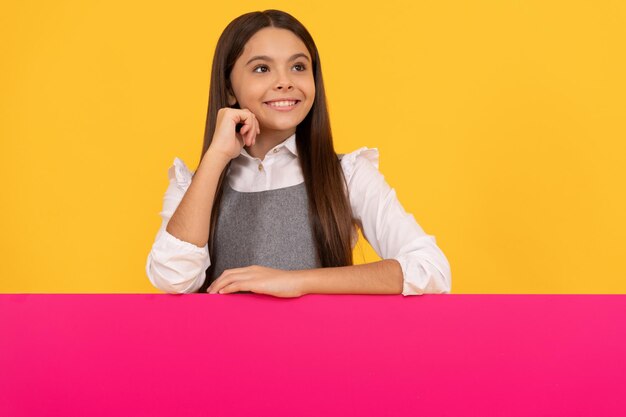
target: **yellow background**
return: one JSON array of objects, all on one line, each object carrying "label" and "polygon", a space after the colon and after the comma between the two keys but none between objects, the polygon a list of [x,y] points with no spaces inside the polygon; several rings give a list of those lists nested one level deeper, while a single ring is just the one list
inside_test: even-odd
[{"label": "yellow background", "polygon": [[[249,11],[277,8],[291,13],[309,29],[319,47],[337,152],[348,153],[364,145],[380,149],[380,170],[425,231],[434,236],[452,265],[452,293],[625,293],[625,282],[626,72],[626,8],[623,1],[387,1],[376,3],[321,1],[153,2],[91,1],[5,2],[0,18],[0,167],[2,175],[0,293],[161,292],[152,287],[145,273],[146,258],[160,224],[159,212],[167,185],[167,170],[177,155],[195,170],[202,146],[212,55],[221,30],[234,18]],[[354,255],[358,264],[379,259],[362,237]]]}]

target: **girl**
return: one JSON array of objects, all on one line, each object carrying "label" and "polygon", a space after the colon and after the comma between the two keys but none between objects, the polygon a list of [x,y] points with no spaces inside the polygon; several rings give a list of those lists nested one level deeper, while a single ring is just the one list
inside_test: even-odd
[{"label": "girl", "polygon": [[[208,111],[202,152],[198,168],[192,173],[181,159],[175,158],[168,172],[170,183],[164,197],[161,226],[147,259],[146,271],[150,281],[155,287],[169,293],[261,293],[281,297],[297,297],[309,293],[396,294],[450,293],[451,280],[449,263],[431,235],[425,234],[412,215],[406,212],[378,169],[378,149],[363,147],[345,155],[335,154],[326,102],[320,59],[315,43],[306,28],[291,15],[276,9],[244,14],[231,22],[219,38],[213,60]],[[357,240],[358,227],[383,261],[353,266],[352,252]]]}]

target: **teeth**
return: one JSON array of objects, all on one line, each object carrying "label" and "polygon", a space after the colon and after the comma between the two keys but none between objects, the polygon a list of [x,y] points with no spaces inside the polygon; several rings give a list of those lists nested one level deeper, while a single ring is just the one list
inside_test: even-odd
[{"label": "teeth", "polygon": [[285,107],[295,105],[296,101],[281,101],[277,102],[271,102],[267,103],[271,106],[278,107]]}]

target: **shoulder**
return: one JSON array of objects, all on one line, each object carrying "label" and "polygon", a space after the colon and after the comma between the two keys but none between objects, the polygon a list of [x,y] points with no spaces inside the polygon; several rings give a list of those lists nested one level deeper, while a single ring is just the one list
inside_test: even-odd
[{"label": "shoulder", "polygon": [[357,174],[357,172],[365,171],[370,172],[379,170],[379,152],[378,148],[362,147],[347,154],[338,154],[343,172],[347,182],[350,183],[353,176]]},{"label": "shoulder", "polygon": [[175,157],[172,164],[168,169],[168,178],[170,182],[176,184],[180,189],[185,190],[188,188],[192,180],[194,173],[190,170],[182,159]]}]

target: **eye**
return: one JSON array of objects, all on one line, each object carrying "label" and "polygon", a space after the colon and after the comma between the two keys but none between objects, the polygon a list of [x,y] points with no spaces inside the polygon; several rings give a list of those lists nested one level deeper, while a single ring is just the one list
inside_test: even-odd
[{"label": "eye", "polygon": [[[253,70],[253,72],[262,73],[267,71],[262,71],[260,72],[256,70],[262,68],[268,69],[269,68],[265,65],[257,65]],[[294,64],[294,67],[298,66],[302,68],[297,72],[302,72],[306,70],[306,66],[305,65],[301,63],[296,63],[298,64]]]},{"label": "eye", "polygon": [[266,68],[268,67],[264,65],[260,65],[256,67],[253,70],[253,72],[259,72],[255,70],[258,70],[256,69],[262,68]]}]

